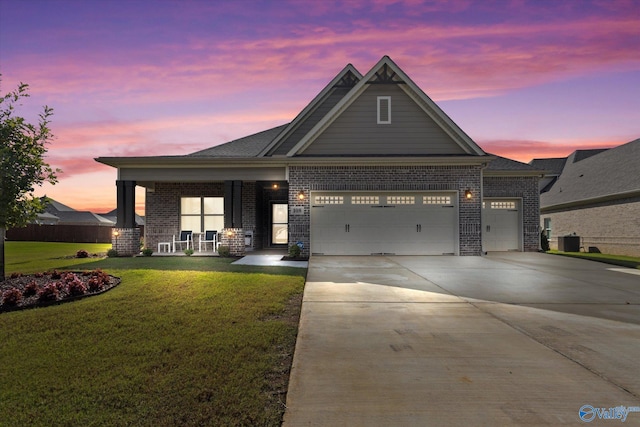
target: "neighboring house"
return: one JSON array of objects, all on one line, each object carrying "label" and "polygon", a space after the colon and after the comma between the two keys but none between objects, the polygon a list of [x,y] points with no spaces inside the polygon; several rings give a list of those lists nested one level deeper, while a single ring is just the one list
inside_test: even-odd
[{"label": "neighboring house", "polygon": [[45,211],[39,214],[34,222],[24,227],[7,230],[7,239],[21,241],[43,241],[66,242],[96,242],[105,243],[111,241],[111,231],[116,222],[89,211],[78,211],[55,200],[46,197]]},{"label": "neighboring house", "polygon": [[112,227],[115,225],[115,222],[100,215],[87,211],[78,211],[55,200],[48,198],[45,209],[44,214],[48,214],[58,218],[57,225],[86,225]]},{"label": "neighboring house", "polygon": [[[115,225],[117,221],[117,209],[113,209],[113,210],[106,213],[102,213],[98,214],[99,216],[104,218],[110,221]],[[144,227],[145,223],[145,221],[144,217],[139,215],[136,212],[135,217],[135,224],[139,227]]]},{"label": "neighboring house", "polygon": [[[623,255],[640,256],[640,138],[615,148],[595,150],[578,150],[565,159],[533,159],[531,165],[548,169],[556,172],[556,177],[542,188],[540,225],[546,230],[552,248],[557,248],[558,237],[575,234],[581,237],[581,247],[586,251],[591,251]],[[555,169],[550,166],[550,160],[561,166]]]},{"label": "neighboring house", "polygon": [[349,63],[290,123],[194,153],[181,156],[129,157],[103,157],[95,160],[118,169],[118,211],[119,253],[136,253],[135,185],[146,187],[145,243],[153,249],[160,242],[170,242],[182,229],[195,231],[216,230],[234,254],[243,254],[247,250],[299,244],[303,254],[348,255],[390,254],[407,255],[480,255],[483,251],[502,250],[536,251],[539,247],[539,202],[538,181],[543,171],[532,166],[487,154],[444,113],[390,58],[385,56],[364,76]]}]

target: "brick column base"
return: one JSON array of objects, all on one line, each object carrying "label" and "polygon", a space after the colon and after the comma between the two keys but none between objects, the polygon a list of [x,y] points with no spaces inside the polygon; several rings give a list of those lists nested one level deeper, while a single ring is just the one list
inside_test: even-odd
[{"label": "brick column base", "polygon": [[115,249],[119,256],[133,256],[140,253],[140,228],[114,228],[112,234],[112,248]]},{"label": "brick column base", "polygon": [[244,232],[243,228],[227,228],[222,230],[221,240],[221,245],[229,246],[231,256],[245,256],[245,245]]}]

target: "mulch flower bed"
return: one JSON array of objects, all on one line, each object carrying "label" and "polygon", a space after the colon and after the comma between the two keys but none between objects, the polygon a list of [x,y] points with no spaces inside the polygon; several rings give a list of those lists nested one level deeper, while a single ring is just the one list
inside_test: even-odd
[{"label": "mulch flower bed", "polygon": [[109,275],[99,269],[94,271],[76,272],[61,272],[55,271],[30,275],[25,275],[14,273],[0,283],[0,312],[17,310],[34,307],[39,307],[71,301],[106,292],[120,283],[120,278]]}]

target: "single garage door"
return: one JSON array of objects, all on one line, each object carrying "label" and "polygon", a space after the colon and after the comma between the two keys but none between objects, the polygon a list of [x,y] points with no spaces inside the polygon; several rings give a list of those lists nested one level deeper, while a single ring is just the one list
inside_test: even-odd
[{"label": "single garage door", "polygon": [[484,251],[517,251],[521,250],[522,222],[520,205],[521,201],[516,199],[504,200],[495,200],[485,199],[483,203],[483,228],[482,238]]},{"label": "single garage door", "polygon": [[429,255],[458,254],[458,214],[456,193],[393,193],[313,192],[311,196],[311,254],[338,255],[361,255],[384,254],[409,255]]}]

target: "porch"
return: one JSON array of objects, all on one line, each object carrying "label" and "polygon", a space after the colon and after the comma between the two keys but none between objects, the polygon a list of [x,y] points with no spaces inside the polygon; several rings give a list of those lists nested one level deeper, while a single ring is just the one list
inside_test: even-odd
[{"label": "porch", "polygon": [[[118,181],[119,211],[118,216],[121,228],[116,227],[117,234],[112,242],[119,247],[117,252],[125,254],[123,243],[138,248],[135,235],[125,242],[123,238],[127,232],[125,224],[135,205],[133,188],[137,185],[145,186],[146,225],[143,238],[144,247],[152,249],[157,256],[180,256],[187,247],[186,243],[175,245],[181,238],[182,231],[192,232],[189,248],[194,250],[193,256],[217,256],[217,245],[229,246],[232,255],[237,256],[261,249],[282,249],[286,252],[289,240],[288,208],[289,204],[289,187],[287,181],[222,181],[200,182],[123,182]],[[200,240],[215,232],[216,244],[210,242],[200,244]]]}]

